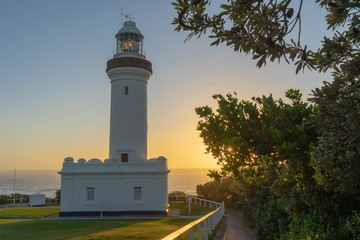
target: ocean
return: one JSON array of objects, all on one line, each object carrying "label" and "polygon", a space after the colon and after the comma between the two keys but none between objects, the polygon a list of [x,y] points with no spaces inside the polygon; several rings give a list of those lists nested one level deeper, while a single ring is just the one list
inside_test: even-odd
[{"label": "ocean", "polygon": [[[56,189],[60,189],[60,175],[57,174],[58,170],[16,170],[16,176],[15,189],[16,193],[30,194],[35,193],[42,193],[49,197],[54,197]],[[182,191],[189,194],[196,194],[196,185],[205,183],[211,180],[207,175],[208,169],[202,168],[200,169],[170,169],[171,171],[168,177],[168,192],[170,193],[174,191]],[[14,192],[14,171],[0,171],[0,194],[10,194]]]}]

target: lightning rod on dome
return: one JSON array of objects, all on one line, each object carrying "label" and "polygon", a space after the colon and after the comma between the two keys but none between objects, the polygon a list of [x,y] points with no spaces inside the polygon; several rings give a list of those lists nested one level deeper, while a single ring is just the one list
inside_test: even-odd
[{"label": "lightning rod on dome", "polygon": [[129,12],[128,14],[124,14],[122,10],[122,7],[121,9],[121,27],[123,24],[123,19],[124,17],[125,21],[131,21],[135,19],[134,15],[133,17],[134,14]]}]

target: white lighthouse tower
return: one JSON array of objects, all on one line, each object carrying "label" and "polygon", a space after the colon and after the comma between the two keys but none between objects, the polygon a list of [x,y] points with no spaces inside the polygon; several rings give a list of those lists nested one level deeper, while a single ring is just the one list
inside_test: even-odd
[{"label": "white lighthouse tower", "polygon": [[103,161],[94,158],[87,161],[81,157],[76,163],[72,157],[65,158],[62,169],[59,173],[61,177],[61,193],[60,216],[110,215],[133,214],[166,214],[167,202],[167,175],[169,171],[167,167],[167,159],[161,156],[156,158],[147,159],[147,84],[152,73],[151,62],[147,61],[143,53],[143,36],[133,21],[126,21],[115,37],[117,45],[115,56],[108,61],[106,70],[111,83],[111,104],[109,158]]},{"label": "white lighthouse tower", "polygon": [[135,22],[131,21],[126,21],[121,29],[116,35],[117,46],[116,53],[112,59],[108,61],[106,71],[111,81],[111,106],[110,129],[110,159],[118,159],[122,162],[144,162],[147,158],[147,84],[152,72],[151,63],[144,58],[143,51],[143,36],[136,26]]}]

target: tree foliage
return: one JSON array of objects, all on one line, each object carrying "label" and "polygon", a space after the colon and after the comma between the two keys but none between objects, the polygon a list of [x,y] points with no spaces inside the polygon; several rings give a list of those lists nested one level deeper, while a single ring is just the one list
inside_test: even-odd
[{"label": "tree foliage", "polygon": [[[206,147],[206,151],[216,158],[221,168],[221,172],[211,171],[210,175],[216,179],[220,179],[230,173],[234,176],[241,178],[248,182],[268,189],[285,169],[289,170],[293,164],[304,164],[309,158],[309,151],[312,141],[316,141],[316,136],[313,130],[306,126],[306,121],[315,116],[318,110],[301,99],[301,93],[297,90],[288,90],[285,95],[292,103],[286,103],[282,99],[274,100],[272,96],[253,97],[251,101],[237,100],[236,95],[228,94],[224,96],[218,94],[212,97],[218,102],[218,108],[215,113],[209,106],[196,108],[196,112],[201,119],[198,124],[198,129]],[[293,176],[286,176],[288,182],[297,175],[297,181],[301,180],[299,176],[304,173],[293,173]]]},{"label": "tree foliage", "polygon": [[[209,176],[219,181],[229,176],[235,177],[238,181],[237,191],[238,199],[242,206],[244,211],[257,227],[258,237],[262,239],[273,239],[278,236],[278,232],[268,231],[270,229],[278,228],[278,222],[273,220],[281,215],[286,220],[286,216],[299,214],[306,209],[306,204],[300,196],[305,193],[310,192],[314,187],[315,182],[313,178],[314,170],[310,165],[310,152],[318,136],[315,130],[310,124],[318,114],[317,108],[301,99],[302,95],[298,90],[291,89],[286,92],[287,102],[280,99],[276,100],[271,96],[253,97],[252,101],[238,100],[236,94],[214,95],[213,97],[219,105],[215,111],[207,106],[196,108],[196,112],[201,119],[198,124],[198,129],[206,147],[206,151],[216,158],[221,167],[221,171],[210,171]],[[264,211],[264,206],[269,209]]]},{"label": "tree foliage", "polygon": [[200,184],[196,186],[196,189],[197,195],[203,198],[214,201],[219,202],[220,202],[224,201],[226,206],[232,206],[236,203],[237,199],[237,193],[235,189],[237,184],[237,182],[231,177],[229,178],[223,179],[221,182],[211,181],[204,184]]},{"label": "tree foliage", "polygon": [[225,43],[236,51],[252,55],[260,69],[268,61],[283,60],[296,64],[296,73],[307,68],[322,72],[333,69],[333,80],[314,90],[310,101],[314,106],[302,102],[300,92],[291,89],[286,94],[291,104],[268,97],[254,98],[250,101],[241,101],[233,94],[214,96],[218,103],[218,108],[215,112],[207,106],[195,109],[201,119],[197,127],[206,146],[206,150],[216,158],[221,168],[221,172],[211,171],[210,176],[219,181],[225,176],[234,176],[239,180],[238,198],[243,204],[243,212],[251,216],[257,227],[258,235],[261,239],[273,239],[278,236],[275,232],[276,220],[285,213],[293,223],[284,239],[359,239],[360,185],[360,106],[360,46],[360,0],[313,0],[327,11],[326,20],[329,29],[335,30],[330,38],[324,37],[321,49],[315,50],[301,44],[302,16],[303,0],[228,0],[219,5],[217,14],[209,14],[208,7],[212,1],[200,0],[177,0],[173,4],[178,13],[173,22],[177,31],[189,31],[188,39],[194,36],[199,37],[207,31],[211,32],[210,38],[214,39],[211,45]]},{"label": "tree foliage", "polygon": [[[303,0],[232,0],[222,1],[218,8],[218,13],[210,14],[207,8],[210,6],[211,0],[176,0],[173,4],[178,14],[174,19],[173,24],[177,25],[175,31],[189,31],[188,39],[194,36],[199,37],[207,31],[211,32],[210,38],[215,39],[210,45],[216,45],[223,43],[237,51],[252,55],[257,61],[258,68],[265,65],[267,60],[272,61],[284,59],[288,64],[291,60],[296,66],[296,73],[305,68],[314,69],[324,71],[344,63],[350,64],[360,57],[359,49],[360,35],[360,22],[359,17],[360,3],[356,0],[313,0],[320,6],[325,8],[327,12],[326,19],[329,29],[337,30],[346,27],[344,31],[335,33],[331,38],[324,37],[323,46],[317,50],[312,50],[301,44],[302,16]],[[218,0],[212,2],[218,4]]]}]

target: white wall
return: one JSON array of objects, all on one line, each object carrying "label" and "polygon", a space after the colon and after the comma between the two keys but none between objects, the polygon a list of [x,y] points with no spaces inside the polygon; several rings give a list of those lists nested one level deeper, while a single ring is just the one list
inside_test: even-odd
[{"label": "white wall", "polygon": [[[63,168],[61,172],[61,201],[60,212],[81,212],[106,211],[114,212],[125,211],[160,211],[165,212],[167,207],[167,196],[168,192],[167,187],[167,176],[168,172],[166,164],[166,159],[160,157],[140,163],[121,163],[117,162],[93,164],[89,163],[75,163],[71,161],[64,162]],[[134,199],[134,187],[142,187],[142,200],[140,201]],[[95,188],[95,197],[94,201],[88,201],[87,196],[87,188]]]},{"label": "white wall", "polygon": [[37,195],[38,194],[34,195],[30,195],[29,198],[29,203],[30,207],[35,206],[44,206],[45,204],[45,195],[41,194],[42,195]]},{"label": "white wall", "polygon": [[[146,161],[147,157],[147,81],[151,74],[149,71],[141,68],[129,67],[119,67],[110,69],[107,73],[111,81],[111,101],[110,124],[110,154],[110,159],[120,159],[119,151],[133,151],[133,158],[128,161]],[[128,95],[125,95],[124,87],[128,85]]]},{"label": "white wall", "polygon": [[[121,174],[117,175],[62,175],[61,212],[82,211],[166,211],[167,205],[167,174]],[[87,187],[95,187],[95,200],[92,202],[87,202]],[[142,187],[142,201],[134,200],[134,199],[134,187]],[[101,210],[101,205],[103,202],[103,207]]]}]

